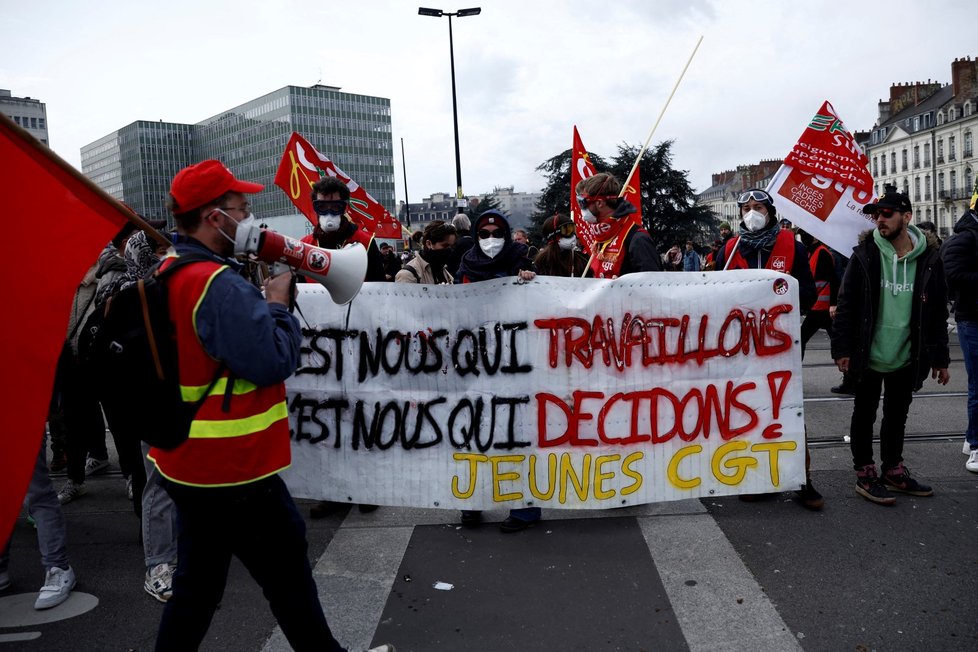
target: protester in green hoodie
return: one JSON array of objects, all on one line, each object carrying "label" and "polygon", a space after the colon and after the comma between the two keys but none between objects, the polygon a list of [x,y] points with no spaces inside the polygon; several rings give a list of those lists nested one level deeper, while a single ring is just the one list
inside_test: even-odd
[{"label": "protester in green hoodie", "polygon": [[[850,431],[850,442],[857,478],[855,492],[874,503],[888,505],[895,503],[893,491],[919,496],[931,496],[934,490],[911,477],[902,457],[906,420],[913,394],[922,384],[929,369],[940,385],[949,382],[946,287],[937,239],[910,225],[913,210],[907,195],[889,189],[877,203],[867,204],[863,211],[876,219],[876,229],[861,236],[845,273],[832,332],[832,355],[840,371],[850,374],[857,382]],[[873,428],[882,390],[885,385],[880,439],[882,479],[877,475],[872,446]]]}]

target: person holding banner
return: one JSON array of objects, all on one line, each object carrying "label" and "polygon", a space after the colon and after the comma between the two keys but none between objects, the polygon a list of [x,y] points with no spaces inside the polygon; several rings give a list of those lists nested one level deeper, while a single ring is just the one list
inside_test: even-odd
[{"label": "person holding banner", "polygon": [[963,451],[970,456],[965,466],[968,471],[978,473],[978,211],[978,177],[976,183],[969,210],[964,213],[954,226],[954,235],[946,241],[942,249],[942,255],[949,292],[954,296],[954,312],[958,335],[968,380],[968,398],[967,405],[968,423]]},{"label": "person holding banner", "polygon": [[400,283],[441,284],[453,284],[455,280],[445,265],[452,253],[456,238],[456,231],[453,225],[440,220],[434,220],[425,227],[422,238],[423,249],[396,274],[394,281]]},{"label": "person holding banner", "polygon": [[587,258],[577,248],[578,243],[575,224],[570,216],[566,214],[556,214],[549,217],[543,222],[541,230],[546,242],[544,247],[533,260],[539,274],[552,276],[573,277],[579,278],[588,275],[592,275],[587,266]]},{"label": "person holding banner", "polygon": [[805,231],[800,230],[799,237],[809,256],[809,267],[815,282],[817,297],[815,303],[805,317],[801,325],[801,343],[803,360],[807,343],[818,330],[824,329],[831,338],[832,320],[836,311],[840,280],[836,272],[835,260],[830,250],[816,238]]},{"label": "person holding banner", "polygon": [[[866,232],[854,251],[844,277],[832,333],[832,356],[841,372],[853,375],[856,389],[850,428],[850,444],[856,476],[855,492],[875,504],[891,505],[896,501],[891,491],[917,496],[932,496],[932,488],[915,480],[904,465],[902,456],[906,421],[913,393],[921,387],[929,369],[941,385],[949,383],[949,358],[945,277],[936,241],[911,224],[912,203],[905,194],[890,190],[877,202],[865,205],[864,212],[875,217],[877,228]],[[873,456],[873,433],[881,392],[885,386],[880,434],[881,479],[878,475]]]},{"label": "person holding banner", "polygon": [[583,219],[592,225],[592,231],[595,242],[593,255],[600,264],[603,278],[614,278],[635,272],[662,271],[661,259],[654,243],[636,215],[636,208],[627,200],[620,198],[622,184],[610,173],[598,173],[579,182],[575,189],[578,203],[582,210]]},{"label": "person holding banner", "polygon": [[[536,276],[532,263],[527,256],[528,246],[513,241],[509,222],[500,211],[489,210],[479,216],[473,225],[472,235],[476,244],[464,254],[461,260],[455,283],[469,283],[515,276],[524,281],[532,280]],[[505,533],[514,533],[525,529],[531,524],[540,520],[543,511],[538,507],[511,509],[509,515],[500,525],[500,530]],[[481,512],[474,510],[462,510],[461,521],[464,526],[471,527],[477,526],[482,520]]]},{"label": "person holding banner", "polygon": [[[782,228],[772,198],[766,191],[759,189],[749,189],[738,198],[738,205],[742,218],[739,237],[728,240],[726,244],[717,254],[716,270],[754,269],[769,269],[793,276],[799,283],[799,309],[803,314],[816,300],[816,288],[809,266],[807,253],[803,244],[795,240],[795,235],[790,229]],[[818,510],[824,506],[824,498],[813,486],[810,473],[810,453],[806,447],[806,485],[796,493],[803,506],[809,509]],[[750,500],[752,496],[741,495],[742,499]]]}]

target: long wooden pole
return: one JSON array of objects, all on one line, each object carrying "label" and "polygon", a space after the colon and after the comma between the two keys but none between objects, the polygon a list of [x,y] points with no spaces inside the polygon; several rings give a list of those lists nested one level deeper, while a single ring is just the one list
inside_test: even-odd
[{"label": "long wooden pole", "polygon": [[4,129],[9,132],[20,141],[23,146],[34,150],[55,164],[64,172],[102,199],[128,221],[134,224],[162,245],[168,246],[172,243],[162,234],[140,217],[102,189],[67,162],[4,114],[0,112],[0,120],[3,124]]},{"label": "long wooden pole", "polygon": [[[655,132],[677,89],[700,46],[704,37],[701,35],[666,101],[657,119],[652,127],[644,144],[637,156],[633,165],[630,171],[624,180],[619,196],[619,198],[623,197],[626,193],[628,186],[628,182],[631,178],[639,164],[652,139]],[[596,252],[592,251],[584,272],[584,276],[590,268]],[[641,196],[641,192],[639,188],[639,196]]]}]

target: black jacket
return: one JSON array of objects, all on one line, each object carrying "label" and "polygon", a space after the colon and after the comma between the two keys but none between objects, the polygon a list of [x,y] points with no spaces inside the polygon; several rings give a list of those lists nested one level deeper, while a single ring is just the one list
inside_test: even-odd
[{"label": "black jacket", "polygon": [[[834,361],[846,357],[850,358],[849,372],[858,381],[859,377],[868,367],[870,350],[876,322],[880,298],[881,270],[881,255],[870,230],[860,235],[860,242],[854,249],[844,276],[831,336],[831,350]],[[943,267],[936,238],[927,233],[927,249],[916,261],[911,319],[910,323],[911,363],[916,365],[915,390],[919,389],[931,368],[948,368],[949,362],[946,290]]]},{"label": "black jacket", "polygon": [[954,226],[954,235],[945,242],[941,249],[941,253],[949,293],[954,300],[954,312],[956,321],[978,321],[978,215],[969,209]]}]

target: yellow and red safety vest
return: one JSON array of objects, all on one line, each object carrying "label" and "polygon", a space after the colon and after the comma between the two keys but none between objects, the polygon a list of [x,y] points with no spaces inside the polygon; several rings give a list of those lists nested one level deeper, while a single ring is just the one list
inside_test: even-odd
[{"label": "yellow and red safety vest", "polygon": [[[262,388],[244,379],[233,378],[227,413],[223,409],[231,373],[225,370],[214,384],[192,422],[187,440],[172,450],[151,448],[148,456],[167,479],[180,484],[207,487],[230,486],[250,483],[284,470],[291,464],[288,417],[284,382]],[[196,331],[196,313],[213,279],[227,267],[211,262],[202,262],[189,265],[175,272],[168,282],[169,311],[174,323],[177,343],[180,386],[183,402],[193,404],[201,399],[215,377],[220,364],[203,349]]]},{"label": "yellow and red safety vest", "polygon": [[[794,233],[787,229],[781,229],[766,263],[765,268],[784,273],[790,275],[793,267],[795,248]],[[747,262],[739,253],[739,249],[734,246],[739,240],[732,237],[726,244],[725,253],[725,260],[731,260],[726,269],[749,269]]]}]

